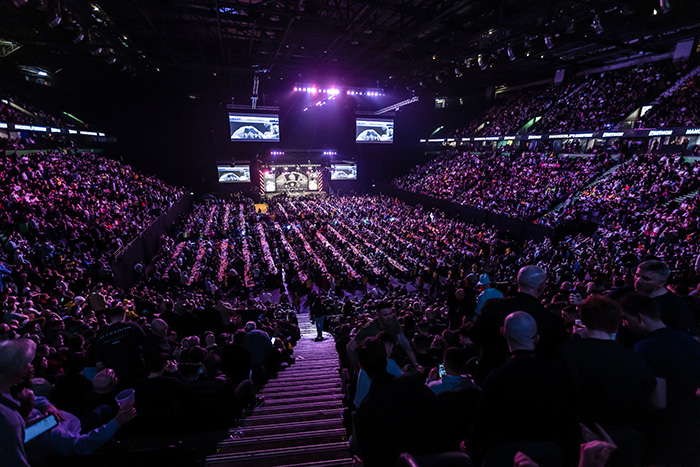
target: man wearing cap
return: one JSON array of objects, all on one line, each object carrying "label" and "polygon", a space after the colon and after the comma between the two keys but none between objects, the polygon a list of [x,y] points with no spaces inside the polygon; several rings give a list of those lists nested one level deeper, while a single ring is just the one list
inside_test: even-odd
[{"label": "man wearing cap", "polygon": [[490,277],[486,274],[481,274],[479,281],[476,286],[480,288],[481,292],[477,297],[476,314],[479,314],[481,310],[484,305],[489,299],[496,298],[502,298],[504,297],[503,293],[496,289],[491,287],[490,282]]}]

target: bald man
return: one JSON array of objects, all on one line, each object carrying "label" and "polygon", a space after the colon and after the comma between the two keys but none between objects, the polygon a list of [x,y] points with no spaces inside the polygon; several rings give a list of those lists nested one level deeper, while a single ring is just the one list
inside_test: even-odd
[{"label": "bald man", "polygon": [[572,443],[575,424],[567,409],[563,375],[558,366],[539,356],[535,351],[539,339],[537,323],[528,312],[517,311],[507,315],[500,330],[510,352],[506,363],[490,373],[484,382],[482,396],[468,443],[470,453],[476,466],[485,458],[488,465],[512,465],[515,452],[522,451],[542,465],[552,465],[561,464],[564,453]]},{"label": "bald man", "polygon": [[482,382],[488,373],[504,363],[509,349],[501,332],[506,316],[516,311],[522,311],[532,316],[537,324],[540,336],[537,347],[537,352],[544,356],[549,357],[554,355],[559,344],[566,339],[565,325],[562,318],[547,311],[541,303],[539,298],[546,288],[547,274],[542,268],[535,266],[526,266],[520,269],[517,279],[518,285],[518,291],[514,296],[501,299],[490,299],[481,310],[480,314],[476,317],[472,331],[472,340],[480,349],[480,355],[478,368],[474,376],[478,384]]}]

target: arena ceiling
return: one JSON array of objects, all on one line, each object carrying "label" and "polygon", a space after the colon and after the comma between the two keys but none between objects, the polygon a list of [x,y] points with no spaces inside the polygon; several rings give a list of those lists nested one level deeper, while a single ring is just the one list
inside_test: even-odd
[{"label": "arena ceiling", "polygon": [[447,85],[470,81],[494,82],[496,76],[525,77],[573,66],[596,66],[629,57],[671,52],[679,40],[696,36],[700,27],[700,2],[665,0],[581,0],[577,1],[499,0],[244,0],[11,0],[0,4],[0,62],[46,69],[50,74],[71,65],[129,76],[160,73],[178,76],[225,76],[248,79],[254,74],[264,75],[266,79],[302,82],[324,76],[336,76],[356,85],[423,87]]}]

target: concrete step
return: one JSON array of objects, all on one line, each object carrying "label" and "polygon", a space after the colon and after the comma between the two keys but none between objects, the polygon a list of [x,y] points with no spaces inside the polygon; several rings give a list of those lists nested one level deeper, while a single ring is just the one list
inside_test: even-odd
[{"label": "concrete step", "polygon": [[278,413],[259,415],[255,414],[245,419],[245,426],[251,426],[271,424],[277,424],[287,422],[295,422],[330,419],[342,417],[342,409],[318,409],[289,413]]},{"label": "concrete step", "polygon": [[355,466],[353,458],[345,458],[343,459],[337,459],[324,461],[299,463],[291,464],[286,464],[278,467],[351,467]]},{"label": "concrete step", "polygon": [[340,378],[340,373],[336,370],[318,370],[312,369],[312,370],[283,374],[279,374],[272,378],[266,383],[267,385],[271,384],[276,385],[281,383],[310,382],[316,382],[320,383],[325,382],[331,382]]},{"label": "concrete step", "polygon": [[296,463],[299,464],[322,461],[333,461],[352,457],[347,442],[337,442],[318,445],[264,450],[241,453],[222,454],[207,456],[206,465],[246,467],[277,467]]},{"label": "concrete step", "polygon": [[298,412],[303,412],[311,410],[338,409],[343,408],[342,399],[334,399],[332,400],[326,400],[318,402],[304,403],[302,402],[298,404],[294,405],[268,406],[260,407],[254,410],[253,415],[259,415],[280,414]]},{"label": "concrete step", "polygon": [[288,407],[295,406],[300,404],[317,403],[331,402],[335,403],[335,401],[342,402],[343,397],[342,394],[337,394],[326,394],[314,396],[300,397],[294,397],[283,399],[275,399],[273,398],[265,401],[265,408],[278,407]]},{"label": "concrete step", "polygon": [[267,384],[262,390],[263,395],[264,394],[286,392],[292,392],[300,390],[304,390],[309,388],[320,389],[340,389],[342,382],[338,377],[336,381],[331,381],[319,383],[314,381],[282,383],[276,384],[277,385]]},{"label": "concrete step", "polygon": [[265,398],[266,402],[272,400],[286,399],[306,397],[314,396],[327,395],[332,395],[340,391],[337,389],[328,389],[324,388],[316,389],[311,388],[311,389],[302,390],[298,390],[293,392],[285,393],[275,393],[265,394]]},{"label": "concrete step", "polygon": [[338,419],[327,419],[323,420],[318,420],[283,423],[273,423],[266,425],[248,426],[236,428],[229,430],[229,435],[234,435],[239,431],[244,437],[274,435],[278,435],[288,433],[300,433],[341,428],[343,427],[342,420]]},{"label": "concrete step", "polygon": [[259,451],[265,449],[276,449],[288,447],[294,447],[333,443],[346,441],[346,430],[342,428],[335,429],[312,431],[304,433],[295,433],[276,435],[246,437],[231,439],[223,441],[217,445],[216,454],[222,454],[249,451]]},{"label": "concrete step", "polygon": [[268,384],[272,383],[289,382],[300,382],[314,380],[312,381],[319,382],[332,381],[341,377],[337,370],[333,370],[329,371],[325,370],[309,370],[307,371],[283,374],[279,374],[275,377],[269,380]]}]

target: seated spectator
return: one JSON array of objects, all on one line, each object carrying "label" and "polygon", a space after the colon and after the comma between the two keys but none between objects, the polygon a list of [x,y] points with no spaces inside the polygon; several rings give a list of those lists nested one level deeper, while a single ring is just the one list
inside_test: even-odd
[{"label": "seated spectator", "polygon": [[445,391],[456,391],[473,388],[477,388],[471,377],[464,374],[465,367],[467,362],[464,353],[459,349],[455,347],[451,347],[445,350],[443,362],[445,374],[441,376],[437,367],[431,369],[426,383],[429,389],[437,395]]}]

